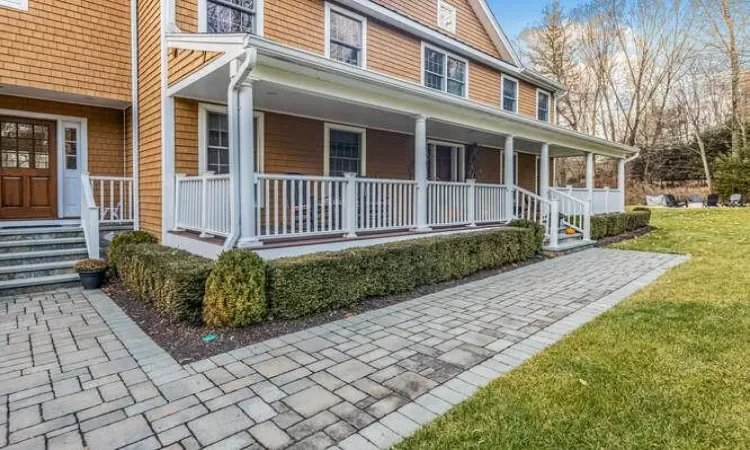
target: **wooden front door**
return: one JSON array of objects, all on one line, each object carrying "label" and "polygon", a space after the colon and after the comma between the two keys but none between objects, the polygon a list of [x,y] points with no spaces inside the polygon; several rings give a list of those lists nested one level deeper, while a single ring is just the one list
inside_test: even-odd
[{"label": "wooden front door", "polygon": [[0,219],[49,219],[57,217],[56,143],[55,144],[56,128],[55,122],[0,116]]}]

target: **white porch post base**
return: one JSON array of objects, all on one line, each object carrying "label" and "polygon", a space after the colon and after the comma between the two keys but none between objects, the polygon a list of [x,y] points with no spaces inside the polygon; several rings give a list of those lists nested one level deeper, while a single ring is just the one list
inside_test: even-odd
[{"label": "white porch post base", "polygon": [[243,249],[250,248],[257,248],[263,246],[263,242],[254,237],[247,237],[243,238],[240,238],[237,243],[237,248]]}]

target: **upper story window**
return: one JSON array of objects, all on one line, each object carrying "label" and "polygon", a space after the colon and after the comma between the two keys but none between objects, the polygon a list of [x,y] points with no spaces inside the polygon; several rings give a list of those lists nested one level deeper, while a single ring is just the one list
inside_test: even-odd
[{"label": "upper story window", "polygon": [[438,0],[437,5],[438,26],[443,29],[455,35],[457,26],[457,12],[456,7],[442,0]]},{"label": "upper story window", "polygon": [[457,57],[441,50],[425,45],[423,56],[423,84],[427,87],[445,92],[462,97],[466,97],[467,93],[467,70],[468,64],[466,60]]},{"label": "upper story window", "polygon": [[537,93],[537,119],[546,122],[550,122],[550,94],[544,91],[538,90]]},{"label": "upper story window", "polygon": [[504,110],[516,113],[518,112],[518,81],[512,78],[502,75],[502,106]]},{"label": "upper story window", "polygon": [[326,56],[345,63],[364,68],[366,64],[366,18],[326,2],[326,26],[325,30],[326,38]]},{"label": "upper story window", "polygon": [[259,26],[259,11],[262,0],[204,0],[206,7],[206,31],[210,33],[249,33],[258,34]]},{"label": "upper story window", "polygon": [[0,0],[0,8],[4,7],[16,9],[24,11],[28,11],[28,0]]}]

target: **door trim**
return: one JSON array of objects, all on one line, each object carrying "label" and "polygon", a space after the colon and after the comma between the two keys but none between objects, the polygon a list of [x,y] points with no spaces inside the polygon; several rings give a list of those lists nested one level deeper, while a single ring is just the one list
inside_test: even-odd
[{"label": "door trim", "polygon": [[[11,109],[4,109],[0,108],[0,116],[7,116],[21,118],[53,121],[56,125],[56,132],[55,136],[56,146],[56,155],[57,213],[57,219],[63,219],[62,215],[64,211],[63,198],[63,180],[64,134],[63,122],[76,122],[80,124],[81,130],[81,147],[80,151],[82,172],[84,173],[88,172],[88,118],[82,117],[70,116]],[[13,220],[0,220],[0,227],[5,226],[13,225],[20,222]]]}]

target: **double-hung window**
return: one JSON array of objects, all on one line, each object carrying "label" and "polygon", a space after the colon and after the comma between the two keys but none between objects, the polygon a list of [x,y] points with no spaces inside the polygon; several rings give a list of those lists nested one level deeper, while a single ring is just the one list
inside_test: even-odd
[{"label": "double-hung window", "polygon": [[516,113],[518,112],[518,81],[512,78],[502,76],[502,106],[504,110]]},{"label": "double-hung window", "polygon": [[550,121],[550,94],[547,92],[538,89],[537,94],[537,119],[541,121],[548,122]]},{"label": "double-hung window", "polygon": [[466,97],[467,93],[467,61],[457,57],[441,50],[428,46],[424,46],[423,61],[424,71],[423,75],[424,79],[424,86],[445,92],[462,97]]},{"label": "double-hung window", "polygon": [[259,10],[263,0],[201,0],[205,3],[206,31],[210,33],[248,33],[259,34]]},{"label": "double-hung window", "polygon": [[[199,169],[200,173],[211,172],[217,175],[230,174],[230,150],[228,118],[225,107],[203,104],[199,105]],[[254,116],[253,122],[255,141],[255,172],[263,172],[264,158],[264,114],[257,111]]]},{"label": "double-hung window", "polygon": [[348,173],[354,173],[360,176],[365,175],[365,163],[366,153],[365,149],[366,141],[366,133],[365,129],[335,125],[326,124],[325,128],[326,136],[326,152],[325,171],[327,175],[335,177],[341,177]]},{"label": "double-hung window", "polygon": [[326,2],[326,56],[332,59],[363,68],[366,66],[366,18]]}]

